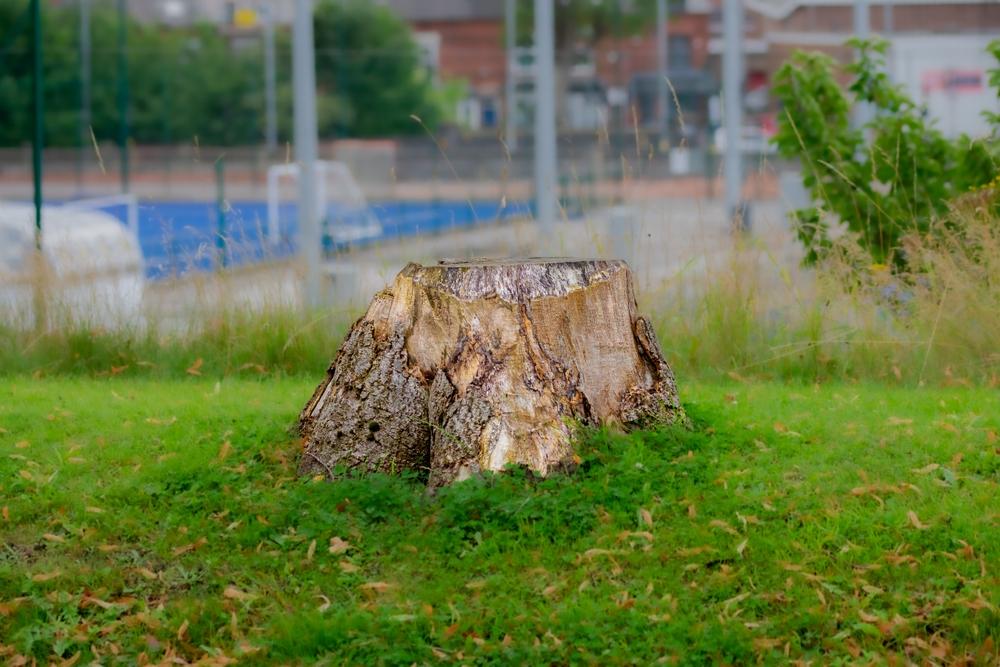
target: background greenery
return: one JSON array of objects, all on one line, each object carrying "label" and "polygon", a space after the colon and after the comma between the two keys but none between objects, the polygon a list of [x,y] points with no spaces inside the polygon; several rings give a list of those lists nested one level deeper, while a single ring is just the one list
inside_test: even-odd
[{"label": "background greenery", "polygon": [[[776,72],[773,92],[782,105],[775,142],[782,156],[799,161],[803,182],[815,205],[794,212],[798,233],[811,263],[825,257],[833,248],[838,225],[848,231],[873,262],[907,268],[904,238],[955,227],[952,212],[958,198],[995,181],[1000,173],[1000,138],[996,131],[985,137],[946,137],[923,107],[910,98],[900,85],[893,84],[884,68],[888,41],[874,39],[865,41],[851,40],[847,43],[859,51],[858,59],[843,66],[824,53],[798,51]],[[860,128],[857,121],[858,105],[866,105],[868,118]],[[990,79],[1000,97],[1000,68],[993,69]],[[990,50],[1000,63],[1000,41],[992,42]],[[842,75],[851,79],[846,88],[841,84]]]},{"label": "background greenery", "polygon": [[[198,142],[207,145],[258,144],[264,136],[264,108],[263,51],[259,36],[239,37],[232,43],[212,25],[173,28],[128,20],[128,68],[130,140],[146,144]],[[432,129],[443,117],[446,110],[421,64],[409,28],[388,9],[362,0],[324,0],[315,6],[315,36],[317,53],[318,121],[321,136],[377,136],[425,131],[409,117],[415,113]],[[75,3],[47,3],[43,3],[46,146],[76,146],[80,140],[81,88],[78,9]],[[31,31],[27,0],[0,0],[0,146],[16,146],[31,140]],[[95,2],[92,12],[92,100],[91,123],[97,141],[116,140],[119,135],[118,85],[118,16],[111,2]],[[279,140],[291,140],[291,78],[290,33],[282,28],[276,35]]]}]

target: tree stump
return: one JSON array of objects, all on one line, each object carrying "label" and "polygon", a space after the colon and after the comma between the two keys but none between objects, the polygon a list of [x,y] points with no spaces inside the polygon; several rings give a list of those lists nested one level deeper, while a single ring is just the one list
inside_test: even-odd
[{"label": "tree stump", "polygon": [[427,471],[429,485],[438,486],[485,470],[498,471],[508,464],[522,464],[543,475],[575,460],[572,441],[574,424],[635,426],[655,422],[675,422],[684,419],[673,375],[663,356],[649,321],[637,313],[630,270],[624,262],[586,259],[533,259],[500,261],[444,261],[435,266],[407,265],[390,286],[374,297],[365,315],[354,324],[326,375],[301,413],[300,430],[306,443],[299,471],[303,474],[332,474],[338,466],[380,472]]}]

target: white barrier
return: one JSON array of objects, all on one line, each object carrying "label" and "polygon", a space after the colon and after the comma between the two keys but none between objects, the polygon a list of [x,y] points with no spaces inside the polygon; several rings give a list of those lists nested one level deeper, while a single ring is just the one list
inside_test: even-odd
[{"label": "white barrier", "polygon": [[[142,256],[136,234],[112,215],[103,211],[71,206],[42,206],[42,247],[48,286],[48,300],[60,315],[75,320],[103,326],[134,324],[141,321],[145,282]],[[33,316],[33,283],[39,278],[34,273],[34,207],[29,204],[0,202],[0,307],[10,319],[30,321]]]}]

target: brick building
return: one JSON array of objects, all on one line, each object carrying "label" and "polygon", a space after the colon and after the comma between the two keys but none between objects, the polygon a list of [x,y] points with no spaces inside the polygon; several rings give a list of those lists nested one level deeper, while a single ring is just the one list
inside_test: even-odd
[{"label": "brick building", "polygon": [[[968,107],[955,129],[966,127],[988,101],[983,49],[990,38],[1000,35],[1000,0],[899,0],[887,3],[871,2],[871,30],[892,38],[890,66],[915,97],[921,97],[932,107]],[[461,103],[459,116],[467,127],[486,130],[499,125],[503,112],[505,83],[508,73],[505,49],[504,0],[371,0],[393,10],[411,25],[427,65],[441,82],[464,80],[469,96]],[[565,129],[585,129],[599,119],[607,119],[611,128],[626,128],[635,120],[642,127],[655,127],[660,117],[656,60],[655,27],[651,21],[646,31],[632,36],[603,39],[595,45],[575,45],[570,69],[569,100],[559,113]],[[770,125],[776,108],[767,91],[774,73],[795,49],[825,50],[843,61],[851,58],[851,50],[842,46],[853,32],[853,2],[849,0],[744,0],[746,21],[746,104],[748,124]],[[718,89],[721,51],[721,0],[670,0],[668,72],[688,123],[699,129],[718,122],[718,107],[708,102]],[[131,0],[130,8],[139,18],[170,23],[208,20],[231,26],[260,6],[259,0]],[[528,124],[533,96],[531,71],[527,66],[518,80],[518,113]],[[278,23],[291,22],[293,0],[272,0],[268,3]],[[961,86],[951,86],[952,79],[960,80]]]},{"label": "brick building", "polygon": [[[505,54],[504,0],[378,0],[399,14],[412,25],[429,65],[442,81],[461,79],[469,84],[469,96],[463,114],[466,124],[475,128],[489,128],[498,124],[504,107],[504,86],[508,74]],[[642,125],[653,125],[657,119],[655,25],[651,22],[646,31],[634,36],[603,39],[595,45],[572,45],[572,54],[565,54],[574,63],[569,69],[568,100],[560,119],[571,129],[586,129],[603,118],[631,122],[631,114],[624,113],[628,105],[636,106],[636,119]],[[673,0],[668,28],[670,74],[682,104],[689,107],[693,119],[704,115],[707,96],[718,84],[704,72],[708,59],[710,2],[696,1],[680,2]],[[533,95],[529,64],[518,79],[520,115],[530,116],[530,101]]]},{"label": "brick building", "polygon": [[471,89],[482,94],[499,94],[503,86],[506,69],[504,43],[504,0],[379,0],[379,3],[392,9],[411,25],[428,60],[428,64],[443,79],[462,79],[468,82]]},{"label": "brick building", "polygon": [[506,60],[504,44],[504,0],[376,0],[394,11],[411,25],[427,66],[439,81],[465,81],[468,86],[468,98],[460,105],[459,116],[472,126],[497,126],[503,106],[502,99],[506,70]]},{"label": "brick building", "polygon": [[[891,44],[887,63],[894,80],[904,86],[912,97],[926,104],[947,132],[967,131],[975,133],[985,128],[979,112],[996,105],[996,97],[990,93],[987,83],[987,72],[992,60],[985,52],[986,43],[1000,36],[1000,3],[995,0],[897,0],[889,3],[871,2],[869,21],[872,31],[888,39]],[[854,30],[854,3],[848,0],[746,0],[746,103],[750,122],[771,124],[776,105],[767,93],[772,76],[795,50],[820,50],[844,62],[853,57],[852,50],[843,46]],[[717,69],[722,49],[720,1],[711,21],[709,51],[713,69]],[[961,88],[934,84],[935,78],[948,78],[948,71],[965,75]]]}]

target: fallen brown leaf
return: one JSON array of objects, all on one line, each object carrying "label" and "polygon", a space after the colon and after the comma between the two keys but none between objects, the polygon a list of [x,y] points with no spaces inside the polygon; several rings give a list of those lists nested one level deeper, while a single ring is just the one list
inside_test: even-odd
[{"label": "fallen brown leaf", "polygon": [[971,600],[959,600],[959,604],[973,611],[979,611],[984,609],[993,610],[994,606],[991,604],[979,594],[979,595]]},{"label": "fallen brown leaf", "polygon": [[89,595],[84,595],[81,601],[81,607],[86,606],[96,606],[106,610],[111,609],[115,606],[114,604]]},{"label": "fallen brown leaf", "polygon": [[[5,603],[0,603],[0,616],[10,616],[27,598],[21,597],[23,598],[15,598]],[[0,658],[4,654],[0,651]]]},{"label": "fallen brown leaf", "polygon": [[952,433],[959,433],[959,429],[953,424],[949,422],[943,421],[939,421],[935,424],[942,429],[948,431]]},{"label": "fallen brown leaf", "polygon": [[732,535],[736,536],[740,533],[727,522],[717,519],[713,519],[709,524],[711,527],[718,528]]},{"label": "fallen brown leaf", "polygon": [[358,588],[364,591],[370,591],[376,593],[382,593],[394,587],[394,585],[383,581],[377,581],[375,582],[370,582],[359,585]]},{"label": "fallen brown leaf", "polygon": [[195,550],[206,544],[208,542],[207,538],[202,537],[194,542],[173,549],[172,553],[175,557]]},{"label": "fallen brown leaf", "polygon": [[256,599],[256,595],[239,589],[231,585],[226,587],[223,593],[224,597],[241,601],[249,601]]},{"label": "fallen brown leaf", "polygon": [[342,553],[348,551],[351,547],[350,543],[338,536],[330,537],[329,546],[329,553],[334,554]]}]

